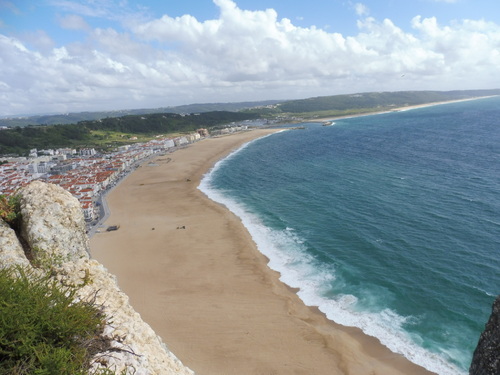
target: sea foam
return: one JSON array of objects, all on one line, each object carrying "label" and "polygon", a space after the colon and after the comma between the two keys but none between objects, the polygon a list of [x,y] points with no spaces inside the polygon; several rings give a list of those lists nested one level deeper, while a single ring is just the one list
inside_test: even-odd
[{"label": "sea foam", "polygon": [[326,297],[329,287],[335,280],[335,268],[321,264],[305,251],[304,241],[296,234],[293,228],[278,230],[267,227],[257,215],[242,204],[231,198],[226,191],[215,188],[212,183],[214,176],[222,165],[251,144],[255,140],[245,144],[224,159],[217,162],[213,168],[204,176],[198,188],[212,200],[221,204],[238,216],[251,235],[257,246],[258,250],[269,258],[268,267],[280,273],[280,280],[291,287],[299,289],[298,295],[306,305],[318,307],[329,319],[339,324],[346,326],[358,327],[366,334],[377,338],[384,345],[392,351],[401,354],[411,361],[429,370],[442,375],[456,375],[465,373],[442,357],[423,348],[417,344],[423,340],[417,336],[411,336],[401,327],[414,317],[402,317],[389,309],[376,312],[368,312],[357,309],[357,297],[347,294],[342,294],[331,297]]}]

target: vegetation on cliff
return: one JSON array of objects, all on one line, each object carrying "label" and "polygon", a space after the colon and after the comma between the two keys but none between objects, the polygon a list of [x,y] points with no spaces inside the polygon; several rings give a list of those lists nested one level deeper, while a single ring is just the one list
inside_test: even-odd
[{"label": "vegetation on cliff", "polygon": [[[53,278],[49,267],[35,270],[34,268],[16,267],[3,264],[0,270],[0,375],[20,375],[29,374],[52,375],[69,375],[88,374],[93,355],[109,348],[109,343],[102,335],[106,322],[106,318],[101,308],[91,301],[84,301],[76,299],[76,292],[89,280],[84,280],[81,285],[63,285]],[[15,195],[11,196],[0,195],[0,218],[18,233],[21,216],[20,197]]]},{"label": "vegetation on cliff", "polygon": [[166,347],[150,326],[145,323],[130,305],[128,297],[118,287],[116,277],[111,274],[97,261],[89,258],[89,240],[85,232],[85,223],[80,204],[76,198],[59,186],[39,181],[34,181],[19,190],[14,201],[3,200],[5,217],[19,214],[19,224],[17,230],[0,218],[0,375],[84,375],[126,375],[139,374],[192,375],[192,371],[183,365]]},{"label": "vegetation on cliff", "polygon": [[[14,128],[0,130],[0,155],[12,154],[25,155],[32,148],[52,148],[69,147],[76,148],[93,147],[103,149],[116,146],[122,143],[131,143],[130,138],[137,137],[137,141],[144,141],[141,136],[187,132],[200,128],[209,128],[233,122],[260,118],[275,119],[333,117],[367,113],[407,106],[436,102],[456,100],[493,95],[500,95],[500,90],[458,90],[454,91],[423,91],[377,92],[317,97],[299,100],[235,103],[198,104],[169,108],[172,112],[163,112],[161,108],[155,110],[138,110],[107,112],[84,112],[77,114],[27,117],[20,119],[0,119],[0,126],[10,126]],[[63,125],[41,125],[60,122],[64,120],[69,121]],[[192,114],[184,114],[190,110]]]},{"label": "vegetation on cliff", "polygon": [[489,95],[500,94],[500,90],[474,90],[460,91],[413,91],[391,92],[382,92],[362,93],[350,95],[340,95],[310,98],[309,99],[289,101],[279,104],[278,106],[282,112],[297,113],[324,111],[337,111],[360,110],[381,108],[400,107],[408,105],[416,105],[434,102],[457,100],[465,99],[477,96],[485,96]]},{"label": "vegetation on cliff", "polygon": [[12,228],[16,229],[21,215],[20,212],[20,205],[19,196],[13,195],[8,196],[6,195],[0,195],[0,218],[10,225]]},{"label": "vegetation on cliff", "polygon": [[376,92],[316,97],[306,99],[286,101],[263,109],[252,109],[247,111],[252,112],[260,112],[267,117],[291,116],[307,118],[324,117],[334,117],[368,113],[372,112],[389,110],[401,107],[424,104],[428,103],[449,101],[494,95],[500,95],[500,90],[456,90],[454,91],[412,91],[390,92]]},{"label": "vegetation on cliff", "polygon": [[193,131],[199,128],[203,128],[239,121],[258,118],[258,114],[216,111],[198,114],[182,115],[171,113],[161,113],[146,115],[133,115],[89,121],[81,121],[75,124],[18,127],[0,131],[0,154],[9,154],[26,155],[30,149],[35,148],[40,149],[70,147],[75,148],[96,147],[104,149],[108,146],[112,147],[106,134],[119,133],[127,140],[132,136],[139,135],[150,135],[179,133]]},{"label": "vegetation on cliff", "polygon": [[101,338],[105,323],[105,317],[100,308],[89,301],[75,301],[76,286],[62,286],[47,273],[41,273],[21,268],[6,268],[0,270],[0,374],[18,375],[29,374],[52,375],[69,375],[88,374],[91,358],[107,345]]},{"label": "vegetation on cliff", "polygon": [[33,125],[74,124],[83,121],[89,121],[133,115],[144,115],[162,113],[186,114],[193,113],[218,112],[222,111],[235,112],[250,108],[261,107],[276,104],[284,101],[282,100],[270,100],[268,101],[260,101],[229,103],[201,103],[167,107],[140,109],[131,109],[110,111],[80,112],[60,114],[51,114],[27,116],[20,116],[4,118],[0,118],[0,127],[4,126],[13,127]]}]

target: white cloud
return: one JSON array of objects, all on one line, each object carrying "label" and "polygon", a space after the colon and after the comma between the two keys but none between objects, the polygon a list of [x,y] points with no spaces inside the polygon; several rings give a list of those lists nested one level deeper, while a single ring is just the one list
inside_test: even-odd
[{"label": "white cloud", "polygon": [[82,30],[87,31],[91,29],[90,27],[84,19],[84,18],[78,15],[71,14],[60,18],[59,21],[60,26],[65,29],[74,30]]},{"label": "white cloud", "polygon": [[147,9],[138,4],[130,5],[128,1],[106,0],[46,0],[50,5],[58,9],[58,11],[68,13],[72,15],[77,15],[83,17],[90,17],[116,21],[126,24],[137,22],[146,19]]},{"label": "white cloud", "polygon": [[34,31],[28,32],[22,34],[22,39],[34,48],[40,51],[46,52],[51,50],[55,44],[51,37],[43,30],[38,30]]},{"label": "white cloud", "polygon": [[98,17],[111,17],[113,13],[112,9],[110,7],[110,1],[93,2],[95,1],[82,1],[60,0],[49,0],[49,3],[62,11],[67,12],[74,14],[78,14],[83,16]]},{"label": "white cloud", "polygon": [[10,1],[0,0],[0,9],[3,8],[8,10],[13,13],[17,15],[20,15],[21,13],[19,9]]},{"label": "white cloud", "polygon": [[365,16],[369,15],[369,9],[364,4],[360,3],[356,3],[354,6],[356,13],[359,16]]},{"label": "white cloud", "polygon": [[[138,21],[125,33],[111,28],[90,30],[85,41],[56,48],[32,50],[21,40],[0,35],[0,82],[11,90],[2,89],[3,114],[12,113],[151,107],[196,102],[230,101],[291,98],[352,92],[394,90],[491,88],[500,86],[491,72],[500,66],[500,25],[483,21],[466,20],[443,26],[434,18],[415,17],[412,21],[412,32],[406,32],[388,19],[380,21],[370,17],[358,21],[359,35],[348,37],[313,27],[297,27],[289,19],[279,19],[275,10],[250,11],[240,10],[232,0],[214,0],[221,10],[218,18],[201,22],[189,15],[174,18],[167,16],[145,22]],[[83,19],[73,18],[73,25],[85,26]]]},{"label": "white cloud", "polygon": [[483,21],[476,21],[466,20],[461,23],[456,23],[450,26],[441,27],[435,18],[422,19],[418,16],[412,20],[412,26],[421,33],[420,42],[423,48],[433,51],[442,57],[447,71],[457,81],[463,78],[464,82],[477,79],[478,88],[485,84],[489,81],[498,87],[500,82],[492,80],[491,72],[495,70],[494,66],[500,64],[500,25]]}]

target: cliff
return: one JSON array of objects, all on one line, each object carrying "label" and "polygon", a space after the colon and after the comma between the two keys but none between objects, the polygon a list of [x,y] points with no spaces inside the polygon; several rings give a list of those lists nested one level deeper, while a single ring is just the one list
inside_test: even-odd
[{"label": "cliff", "polygon": [[491,315],[485,327],[484,331],[481,335],[477,346],[474,352],[473,357],[469,371],[469,375],[496,375],[500,374],[500,296],[498,296],[494,302]]},{"label": "cliff", "polygon": [[102,306],[104,314],[109,318],[104,331],[104,336],[111,344],[109,350],[94,357],[92,371],[99,368],[108,368],[119,374],[153,375],[193,375],[192,371],[183,365],[167,348],[159,337],[131,306],[128,298],[118,287],[116,278],[99,263],[89,257],[89,241],[85,231],[85,224],[82,211],[76,198],[58,186],[36,181],[20,190],[21,222],[18,234],[0,218],[0,267],[18,265],[29,267],[33,265],[50,267],[54,279],[59,281],[62,285],[80,285],[77,295],[77,299],[84,300],[94,299],[96,305]]}]

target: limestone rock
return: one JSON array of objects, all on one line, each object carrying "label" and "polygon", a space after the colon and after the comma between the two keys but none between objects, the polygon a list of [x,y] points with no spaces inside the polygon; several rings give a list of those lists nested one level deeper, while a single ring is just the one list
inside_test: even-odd
[{"label": "limestone rock", "polygon": [[473,357],[469,371],[469,375],[496,375],[500,374],[500,296],[498,296],[494,302],[491,315],[483,333],[481,335],[477,346],[474,352]]},{"label": "limestone rock", "polygon": [[86,284],[79,290],[78,295],[81,300],[95,299],[95,303],[102,306],[106,315],[109,319],[104,331],[106,337],[111,338],[112,352],[100,353],[97,360],[94,364],[94,369],[101,368],[108,368],[120,375],[125,370],[126,374],[145,375],[194,375],[192,371],[186,367],[166,348],[161,339],[130,305],[128,296],[119,289],[115,276],[111,275],[104,266],[94,260],[82,259],[75,262],[67,262],[56,269],[58,280],[64,284],[79,285],[86,279]]},{"label": "limestone rock", "polygon": [[21,234],[31,247],[34,260],[41,257],[64,260],[75,260],[82,257],[89,258],[89,241],[85,231],[85,223],[82,209],[77,199],[57,185],[34,181],[19,191],[22,219]]},{"label": "limestone rock", "polygon": [[0,218],[0,268],[17,265],[24,266],[29,266],[29,262],[24,253],[24,251],[17,237],[15,232],[4,220]]},{"label": "limestone rock", "polygon": [[[94,374],[97,369],[108,369],[122,375],[194,375],[193,371],[183,365],[167,348],[161,339],[130,305],[128,297],[119,289],[115,276],[111,274],[98,262],[89,258],[89,241],[85,231],[85,221],[78,200],[56,185],[35,181],[20,190],[21,217],[21,235],[31,250],[35,261],[44,255],[44,266],[49,266],[53,277],[64,285],[80,286],[77,295],[80,300],[92,301],[103,308],[104,313],[108,320],[104,332],[104,338],[111,341],[112,352],[99,353],[95,356],[90,374]],[[0,268],[19,264],[27,267],[31,266],[14,231],[0,218]]]}]

